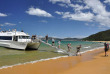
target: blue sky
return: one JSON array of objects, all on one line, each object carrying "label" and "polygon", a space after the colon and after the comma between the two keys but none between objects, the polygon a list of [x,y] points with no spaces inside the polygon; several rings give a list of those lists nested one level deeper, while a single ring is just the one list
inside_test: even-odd
[{"label": "blue sky", "polygon": [[30,35],[35,34],[43,36],[47,35],[54,37],[62,37],[60,38],[69,37],[75,37],[79,38],[86,37],[92,34],[94,34],[100,31],[106,30],[110,28],[110,0],[0,0],[0,24],[1,30],[7,30],[11,29],[24,30],[24,31],[29,33]]}]

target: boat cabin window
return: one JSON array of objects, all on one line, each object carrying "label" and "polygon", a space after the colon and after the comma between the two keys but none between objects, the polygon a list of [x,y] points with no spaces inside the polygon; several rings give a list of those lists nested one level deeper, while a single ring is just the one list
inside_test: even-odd
[{"label": "boat cabin window", "polygon": [[0,36],[0,40],[12,40],[12,36]]},{"label": "boat cabin window", "polygon": [[18,36],[14,36],[13,39],[13,41],[18,41]]},{"label": "boat cabin window", "polygon": [[19,36],[19,39],[30,39],[30,37],[28,36]]}]

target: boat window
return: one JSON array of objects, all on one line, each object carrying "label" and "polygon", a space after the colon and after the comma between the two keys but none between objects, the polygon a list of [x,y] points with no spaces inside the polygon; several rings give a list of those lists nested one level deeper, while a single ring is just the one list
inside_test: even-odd
[{"label": "boat window", "polygon": [[30,37],[28,36],[25,37],[28,39],[30,39]]},{"label": "boat window", "polygon": [[18,36],[14,36],[13,39],[13,41],[18,41]]},{"label": "boat window", "polygon": [[30,37],[28,36],[19,36],[19,39],[30,39]]},{"label": "boat window", "polygon": [[12,40],[12,36],[0,36],[0,40]]},{"label": "boat window", "polygon": [[22,39],[22,36],[19,36],[19,39]]}]

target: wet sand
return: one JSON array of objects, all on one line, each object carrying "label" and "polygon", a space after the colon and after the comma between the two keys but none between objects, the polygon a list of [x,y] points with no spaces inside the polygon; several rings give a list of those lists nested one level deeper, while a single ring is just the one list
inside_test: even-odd
[{"label": "wet sand", "polygon": [[105,58],[104,53],[99,54],[96,56],[95,56],[93,60],[87,61],[86,62],[82,62],[75,67],[72,68],[68,70],[58,74],[74,74],[72,73],[77,74],[110,74],[110,52],[109,50],[108,53],[109,56],[106,56]]},{"label": "wet sand", "polygon": [[[46,61],[38,62],[33,64],[29,63],[31,64],[21,65],[15,66],[11,68],[0,69],[0,74],[74,74],[72,73],[77,74],[106,74],[110,73],[110,56],[106,57],[104,57],[104,52],[103,48],[101,48],[99,49],[94,51],[90,51],[86,53],[82,54],[82,56],[75,56],[62,58],[56,59]],[[110,55],[110,52],[109,53]]]}]

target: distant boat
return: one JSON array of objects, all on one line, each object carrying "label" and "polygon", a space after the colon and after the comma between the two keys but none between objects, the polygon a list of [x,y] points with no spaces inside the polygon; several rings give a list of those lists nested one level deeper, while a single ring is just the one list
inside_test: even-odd
[{"label": "distant boat", "polygon": [[39,40],[35,39],[34,40],[29,37],[31,36],[27,34],[22,31],[23,32],[18,31],[14,30],[16,31],[4,31],[0,32],[0,46],[10,48],[19,49],[23,50],[30,49],[36,49],[36,51],[39,47],[41,43]]}]

